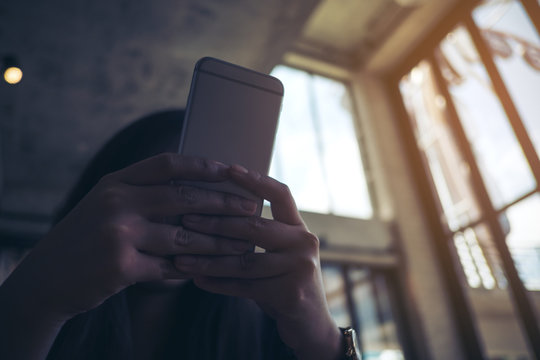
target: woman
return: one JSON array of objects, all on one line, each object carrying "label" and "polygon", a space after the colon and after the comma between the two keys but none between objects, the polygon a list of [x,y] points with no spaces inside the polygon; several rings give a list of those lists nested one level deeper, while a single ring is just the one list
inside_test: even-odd
[{"label": "woman", "polygon": [[[345,356],[342,335],[330,316],[323,289],[318,251],[318,239],[306,229],[287,187],[273,179],[235,165],[230,166],[209,160],[186,158],[175,154],[181,129],[183,111],[169,111],[147,117],[126,128],[113,138],[93,160],[70,195],[60,221],[24,260],[0,288],[0,359],[260,359],[339,359]],[[236,196],[179,185],[180,180],[215,181],[230,180],[271,202],[273,221],[254,216],[256,203]],[[254,253],[248,250],[255,245],[265,249],[265,253]]]}]

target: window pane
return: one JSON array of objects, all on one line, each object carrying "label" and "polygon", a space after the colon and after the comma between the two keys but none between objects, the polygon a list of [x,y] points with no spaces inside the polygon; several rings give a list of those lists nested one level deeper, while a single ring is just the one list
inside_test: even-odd
[{"label": "window pane", "polygon": [[451,33],[447,37],[441,44],[441,54],[439,61],[450,92],[469,141],[472,147],[492,201],[496,207],[500,207],[533,190],[536,184],[527,162],[507,119],[503,109],[494,91],[486,71],[468,34],[464,28],[459,27]]},{"label": "window pane", "polygon": [[501,220],[508,233],[506,240],[513,257],[519,273],[527,289],[532,290],[540,290],[540,223],[539,219],[540,209],[540,195],[535,194],[509,208],[503,215]]},{"label": "window pane", "polygon": [[457,249],[459,261],[464,269],[465,279],[462,283],[467,295],[484,345],[489,358],[514,359],[533,359],[528,352],[523,331],[516,315],[514,306],[500,266],[500,260],[494,247],[492,237],[486,225],[482,224],[473,228],[469,228],[462,232],[455,235],[454,240]]},{"label": "window pane", "polygon": [[444,98],[440,95],[434,80],[432,71],[429,64],[423,61],[400,81],[400,90],[408,113],[414,128],[417,143],[423,154],[431,175],[439,199],[446,223],[451,230],[456,230],[478,219],[480,215],[480,211],[474,196],[470,180],[468,164],[464,160],[455,141],[447,121],[447,112]]},{"label": "window pane", "polygon": [[495,1],[491,0],[478,7],[473,14],[475,21],[482,30],[484,36],[494,55],[494,60],[525,125],[538,153],[540,153],[540,122],[537,117],[540,112],[540,103],[538,99],[540,92],[540,38],[534,26],[519,1]]},{"label": "window pane", "polygon": [[277,134],[270,175],[288,184],[301,210],[363,218],[372,218],[372,208],[358,145],[350,103],[350,96],[345,85],[340,82],[287,67],[279,66],[271,73],[282,81],[285,87],[285,96]]},{"label": "window pane", "polygon": [[282,66],[277,66],[272,73],[284,83],[285,93],[270,171],[270,175],[288,184],[294,196],[299,208],[303,210],[324,213],[329,213],[329,201],[320,161],[317,156],[318,152],[317,139],[311,116],[309,95],[310,77],[306,72]]},{"label": "window pane", "polygon": [[353,296],[360,326],[360,335],[362,342],[364,359],[403,359],[401,348],[397,336],[395,323],[390,305],[388,291],[384,277],[365,269],[355,269],[350,271],[350,277],[353,288]]},{"label": "window pane", "polygon": [[323,168],[326,173],[329,188],[332,213],[338,215],[368,218],[372,216],[372,210],[357,139],[355,129],[353,125],[352,107],[348,91],[343,83],[319,76],[314,76],[313,80],[318,118],[322,143]]},{"label": "window pane", "polygon": [[337,325],[341,327],[348,327],[352,324],[350,315],[347,306],[345,288],[344,280],[340,268],[337,266],[324,265],[322,269],[323,281],[327,300],[330,310],[330,312]]}]

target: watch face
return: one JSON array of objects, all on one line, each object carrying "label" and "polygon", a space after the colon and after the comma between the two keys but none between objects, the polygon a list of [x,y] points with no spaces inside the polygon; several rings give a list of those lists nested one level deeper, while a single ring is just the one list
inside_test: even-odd
[{"label": "watch face", "polygon": [[345,338],[345,347],[346,345],[345,354],[347,359],[354,360],[360,360],[360,353],[358,345],[356,332],[353,328],[349,327],[350,328],[343,329],[343,334]]}]

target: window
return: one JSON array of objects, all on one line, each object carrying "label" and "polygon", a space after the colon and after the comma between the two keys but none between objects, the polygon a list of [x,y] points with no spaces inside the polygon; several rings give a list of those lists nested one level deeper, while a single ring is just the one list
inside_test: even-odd
[{"label": "window", "polygon": [[354,113],[348,89],[343,82],[284,66],[278,66],[271,73],[283,82],[286,90],[278,128],[275,147],[270,171],[270,175],[288,184],[297,202],[300,210],[359,218],[371,218],[373,213],[355,128]]},{"label": "window", "polygon": [[[276,67],[271,74],[284,82],[285,94],[270,171],[270,175],[288,184],[307,225],[313,231],[321,230],[325,233],[317,233],[321,239],[321,256],[326,296],[333,318],[340,327],[353,326],[357,329],[359,343],[365,359],[403,359],[402,338],[398,338],[398,332],[408,333],[398,326],[398,314],[394,305],[400,295],[393,275],[396,270],[390,266],[381,270],[339,259],[339,252],[372,252],[375,245],[366,241],[365,233],[380,234],[376,238],[377,254],[386,254],[391,239],[389,227],[375,216],[366,177],[359,138],[360,133],[349,88],[345,82],[282,65]],[[325,260],[325,251],[338,253],[337,259]]]},{"label": "window", "polygon": [[[540,211],[540,123],[539,119],[540,109],[540,38],[538,34],[539,18],[535,20],[528,12],[531,6],[539,7],[529,0],[491,0],[482,2],[412,69],[402,77],[398,85],[422,159],[438,204],[442,228],[449,246],[453,247],[480,332],[490,356],[539,356],[538,337],[538,319],[533,308],[540,306],[540,228],[538,215]],[[492,337],[493,329],[498,326],[508,334],[518,334],[510,345],[503,345]],[[498,324],[486,315],[485,308],[495,302],[499,305],[497,312],[508,318]]]}]

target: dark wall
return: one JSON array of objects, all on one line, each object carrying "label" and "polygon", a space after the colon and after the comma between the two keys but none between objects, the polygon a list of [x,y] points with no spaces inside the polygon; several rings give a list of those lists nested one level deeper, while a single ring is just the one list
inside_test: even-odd
[{"label": "dark wall", "polygon": [[279,61],[284,52],[297,37],[304,23],[318,0],[230,1],[118,0],[102,1],[21,0],[0,2],[0,57],[16,55],[24,72],[23,81],[15,86],[1,81],[0,86],[0,228],[17,226],[15,222],[22,220],[46,222],[89,158],[111,134],[137,117],[159,109],[185,106],[193,65],[199,57],[210,55],[267,72]]}]

